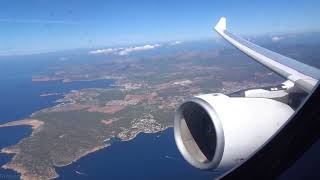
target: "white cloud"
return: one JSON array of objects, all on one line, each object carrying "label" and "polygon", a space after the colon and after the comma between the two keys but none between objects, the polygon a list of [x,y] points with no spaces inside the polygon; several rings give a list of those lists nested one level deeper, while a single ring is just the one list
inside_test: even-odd
[{"label": "white cloud", "polygon": [[271,40],[273,41],[271,42],[277,42],[285,38],[278,36],[273,36]]},{"label": "white cloud", "polygon": [[115,50],[116,49],[109,48],[107,49],[101,49],[90,51],[89,54],[110,54],[114,52]]},{"label": "white cloud", "polygon": [[125,48],[117,53],[120,55],[127,55],[132,52],[137,51],[143,51],[152,49],[162,46],[158,44],[153,44],[155,45],[148,45],[140,46]]},{"label": "white cloud", "polygon": [[174,41],[176,42],[172,42],[171,45],[177,45],[183,43],[182,41]]},{"label": "white cloud", "polygon": [[159,44],[153,44],[155,45],[150,45],[138,46],[123,48],[115,48],[101,49],[90,51],[89,54],[114,54],[123,56],[124,55],[129,55],[129,53],[137,51],[142,51],[154,49],[162,46]]}]

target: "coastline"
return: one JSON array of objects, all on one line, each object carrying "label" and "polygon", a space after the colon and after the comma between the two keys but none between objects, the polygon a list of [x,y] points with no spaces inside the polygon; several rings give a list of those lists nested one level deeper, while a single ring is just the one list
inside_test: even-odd
[{"label": "coastline", "polygon": [[134,135],[127,139],[124,139],[120,138],[122,142],[125,142],[130,141],[137,137],[140,133],[151,134],[153,134],[165,131],[166,130],[169,128],[174,127],[172,126],[166,126],[168,127],[164,127],[163,129],[156,131],[152,132],[148,132],[140,131],[134,134]]},{"label": "coastline", "polygon": [[37,130],[43,126],[44,124],[44,122],[36,119],[22,119],[24,120],[12,121],[8,122],[0,125],[0,128],[5,127],[18,126],[23,125],[27,125],[32,126],[32,128],[33,132]]},{"label": "coastline", "polygon": [[[10,161],[0,167],[4,169],[9,169],[19,173],[21,179],[37,179],[41,178],[48,179],[54,179],[59,177],[54,167],[60,167],[69,165],[83,157],[89,154],[102,149],[106,147],[110,146],[110,144],[101,145],[88,150],[80,154],[74,159],[70,162],[65,164],[52,164],[54,165],[49,175],[45,177],[41,177],[31,176],[28,174],[28,170],[21,164],[15,164],[11,163],[21,154],[19,148],[13,148],[13,146],[17,145],[23,141],[24,139],[32,137],[36,133],[42,130],[43,125],[45,124],[43,121],[31,118],[33,115],[39,111],[34,111],[29,118],[27,117],[21,120],[15,120],[7,122],[0,124],[0,128],[4,127],[23,126],[31,126],[31,131],[32,131],[30,135],[24,137],[16,143],[10,146],[5,147],[0,149],[0,153],[7,154],[14,154]],[[101,80],[114,80],[105,77],[103,78],[92,79],[86,80],[66,80],[63,78],[59,78],[37,79],[32,79],[32,82],[38,82],[57,81],[61,81],[62,83],[81,82],[87,82]],[[54,96],[64,94],[62,93],[46,93],[38,95],[41,97]],[[45,109],[49,107],[45,107],[41,109]],[[112,83],[110,86],[114,84]]]},{"label": "coastline", "polygon": [[[167,179],[172,179],[172,175],[177,176],[175,174],[183,179],[194,173],[188,171],[186,176],[185,173],[179,174],[182,172],[190,168],[184,161],[180,161],[180,157],[174,143],[174,139],[171,138],[173,133],[173,128],[170,127],[163,131],[155,133],[139,133],[135,138],[130,141],[122,141],[118,138],[110,141],[113,145],[82,158],[73,164],[56,169],[59,175],[59,179],[63,180],[76,179],[117,179],[121,180],[132,179],[155,179],[160,180],[164,178]],[[181,171],[174,170],[178,164],[183,167]],[[169,159],[165,157],[167,155],[177,159]],[[79,175],[76,171],[83,173]],[[194,175],[196,177],[201,177],[201,173],[200,176]],[[154,162],[158,162],[155,165]]]},{"label": "coastline", "polygon": [[[19,154],[19,150],[17,148],[16,151],[5,148],[4,147],[1,151],[1,153],[10,154],[15,154],[12,160],[8,163],[3,165],[1,168],[6,169],[10,169],[15,171],[21,175],[21,179],[33,180],[39,179],[40,177],[37,177],[28,175],[28,171],[22,166],[19,164],[12,164],[11,162],[15,157],[15,156]],[[77,161],[81,158],[87,155],[92,153],[110,146],[109,144],[105,144],[107,145],[98,146],[90,150],[85,151],[84,153],[80,155],[69,163],[65,164],[54,164],[54,167],[61,167],[69,165]],[[43,178],[46,179],[54,179],[59,177],[59,175],[54,168],[53,168],[50,174],[46,177],[41,177],[41,179]]]},{"label": "coastline", "polygon": [[[35,177],[26,176],[27,171],[24,167],[19,165],[20,164],[13,164],[11,163],[14,159],[18,155],[20,154],[20,150],[16,148],[13,148],[9,146],[2,149],[1,148],[1,153],[8,154],[14,154],[13,158],[7,163],[2,166],[1,168],[6,169],[10,169],[15,171],[20,174],[21,177],[19,178],[24,179],[38,179]],[[33,136],[33,134],[39,131],[41,131],[40,130],[44,124],[44,122],[36,119],[23,119],[25,120],[11,121],[0,125],[0,128],[4,127],[21,126],[25,125],[33,127],[32,128],[32,132],[30,136],[27,137],[29,137]],[[18,145],[24,138],[17,143]],[[59,177],[57,176],[51,176],[54,178]]]},{"label": "coastline", "polygon": [[54,164],[55,167],[61,167],[69,165],[77,161],[83,157],[87,155],[100,150],[108,147],[112,145],[108,144],[105,144],[105,145],[98,146],[90,150],[85,151],[84,153],[80,155],[69,163],[63,164]]},{"label": "coastline", "polygon": [[[23,179],[29,179],[27,180],[39,179],[39,177],[36,177],[28,175],[28,171],[20,164],[13,164],[11,163],[14,159],[18,155],[20,154],[20,150],[18,148],[6,147],[2,149],[1,148],[1,153],[8,154],[14,154],[14,155],[10,162],[9,162],[5,164],[0,168],[6,169],[10,169],[15,171],[20,174],[22,180]],[[23,125],[32,126],[32,133],[29,137],[33,136],[33,134],[39,131],[44,124],[44,122],[39,120],[33,119],[27,119],[23,120],[13,121],[3,124],[0,125],[0,128],[4,127],[21,126]],[[69,165],[83,157],[89,154],[107,147],[111,145],[110,144],[106,144],[104,145],[98,146],[84,152],[78,156],[73,160],[69,163],[65,164],[54,164],[55,167],[61,167]],[[59,176],[55,170],[54,168],[47,177],[43,177],[46,179],[51,179],[58,178]],[[22,141],[23,141],[23,139],[17,143],[18,144]]]},{"label": "coastline", "polygon": [[[40,177],[34,176],[32,176],[28,175],[28,171],[23,165],[19,164],[12,164],[11,162],[20,154],[20,150],[18,148],[6,147],[2,149],[1,148],[1,153],[10,154],[14,154],[14,155],[10,162],[9,162],[5,164],[0,168],[6,169],[10,169],[15,171],[20,174],[22,180],[23,179],[33,180],[34,179],[39,179]],[[36,119],[25,119],[23,120],[13,121],[3,124],[0,125],[0,128],[4,127],[19,126],[25,125],[30,126],[32,126],[32,132],[30,136],[27,137],[32,137],[35,133],[40,131],[44,124],[44,122]],[[111,146],[113,144],[104,144],[85,151],[77,156],[77,157],[70,162],[65,164],[53,164],[55,168],[56,167],[62,167],[67,166],[77,161],[83,157],[87,155],[103,149]],[[122,139],[120,138],[122,142],[125,142],[130,141],[137,137],[140,133],[152,134],[164,131],[169,128],[171,127],[169,126],[165,127],[160,130],[152,132],[149,132],[139,131],[135,133],[130,137],[127,139]],[[51,179],[58,178],[59,175],[56,171],[54,167],[46,177],[41,177],[41,178],[47,179]],[[16,143],[19,144],[23,139]]]}]

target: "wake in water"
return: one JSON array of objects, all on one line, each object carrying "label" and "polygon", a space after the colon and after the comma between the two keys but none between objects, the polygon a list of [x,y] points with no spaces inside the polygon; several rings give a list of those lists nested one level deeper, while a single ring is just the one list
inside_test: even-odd
[{"label": "wake in water", "polygon": [[166,159],[179,160],[177,158],[167,155],[165,157]]},{"label": "wake in water", "polygon": [[76,173],[80,175],[86,175],[86,174],[79,171],[75,170]]}]

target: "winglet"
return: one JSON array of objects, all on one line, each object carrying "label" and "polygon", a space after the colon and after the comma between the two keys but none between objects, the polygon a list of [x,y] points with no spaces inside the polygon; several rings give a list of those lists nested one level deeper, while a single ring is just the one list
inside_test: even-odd
[{"label": "winglet", "polygon": [[221,17],[219,21],[216,25],[214,29],[219,32],[224,32],[222,31],[226,30],[226,18],[225,17]]}]

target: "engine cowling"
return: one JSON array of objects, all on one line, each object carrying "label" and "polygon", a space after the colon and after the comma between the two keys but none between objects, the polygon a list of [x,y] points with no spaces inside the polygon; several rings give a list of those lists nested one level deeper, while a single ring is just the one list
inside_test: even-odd
[{"label": "engine cowling", "polygon": [[248,158],[252,154],[258,150],[289,118],[294,112],[292,108],[286,104],[271,99],[261,98],[228,97],[222,94],[207,94],[194,97],[181,104],[176,110],[174,124],[174,132],[175,140],[179,150],[187,162],[195,167],[208,170],[227,171]]}]

